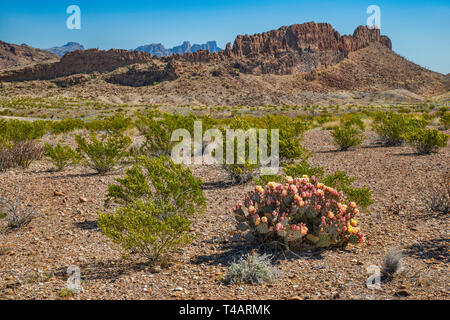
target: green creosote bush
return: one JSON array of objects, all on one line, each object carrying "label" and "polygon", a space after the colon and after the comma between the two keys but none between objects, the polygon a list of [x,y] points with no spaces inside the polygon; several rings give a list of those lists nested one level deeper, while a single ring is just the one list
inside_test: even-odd
[{"label": "green creosote bush", "polygon": [[407,132],[401,135],[403,139],[404,139],[415,148],[418,154],[429,154],[435,152],[437,152],[439,148],[447,147],[448,135],[439,131],[435,129],[419,128],[412,128]]},{"label": "green creosote bush", "polygon": [[[223,129],[224,135],[226,129],[241,130],[246,132],[250,129],[267,129],[267,154],[270,155],[272,151],[271,150],[272,129],[278,129],[279,155],[280,164],[287,163],[291,163],[296,159],[306,155],[307,151],[300,143],[301,138],[309,126],[305,121],[299,118],[291,118],[287,116],[275,115],[268,115],[261,118],[241,117],[234,117]],[[249,146],[250,137],[246,136],[245,143],[245,159],[238,159],[237,150],[237,139],[235,139],[234,157],[235,161],[233,164],[224,164],[225,170],[229,172],[234,182],[239,184],[248,182],[252,177],[256,177],[262,161],[259,157],[259,140],[261,138],[257,132],[257,164],[250,163],[249,158],[250,153]],[[226,142],[224,145],[224,153],[226,149]]]},{"label": "green creosote bush", "polygon": [[59,121],[49,121],[48,124],[49,131],[54,134],[58,134],[71,132],[77,129],[82,129],[85,125],[84,121],[80,119],[67,118]]},{"label": "green creosote bush", "polygon": [[103,232],[116,243],[121,245],[125,250],[140,254],[152,261],[158,260],[174,249],[190,242],[192,238],[188,233],[190,229],[190,216],[202,212],[205,206],[205,199],[201,187],[202,182],[194,177],[191,171],[180,164],[176,164],[169,158],[162,156],[158,158],[148,158],[142,155],[132,167],[128,169],[124,178],[116,179],[118,184],[109,185],[106,206],[112,202],[120,206],[114,214],[100,214],[99,225]]},{"label": "green creosote bush", "polygon": [[365,127],[363,122],[359,116],[353,116],[349,118],[342,120],[340,125],[333,128],[331,134],[334,139],[335,145],[339,147],[341,151],[345,151],[353,147],[359,146],[365,138],[363,134]]},{"label": "green creosote bush", "polygon": [[110,214],[100,214],[98,224],[105,235],[112,239],[113,242],[121,246],[123,250],[138,254],[149,260],[154,262],[165,256],[168,253],[182,246],[191,242],[192,238],[188,233],[190,229],[190,220],[182,214],[174,214],[167,216],[159,209],[152,203],[137,202],[132,205],[120,208],[114,213]]},{"label": "green creosote bush", "polygon": [[113,170],[118,163],[124,159],[125,159],[128,154],[127,148],[131,145],[131,140],[128,136],[121,134],[104,134],[99,138],[95,132],[90,132],[90,141],[88,141],[83,137],[76,134],[77,150],[84,164],[98,172],[100,174],[104,174]]},{"label": "green creosote bush", "polygon": [[75,151],[67,145],[63,146],[58,143],[54,146],[51,145],[47,143],[45,145],[45,155],[52,163],[55,167],[57,171],[62,171],[66,166],[76,164],[80,162],[80,155]]},{"label": "green creosote bush", "polygon": [[443,125],[446,130],[450,129],[450,112],[447,112],[443,114],[440,119],[440,123]]},{"label": "green creosote bush", "polygon": [[193,115],[186,116],[163,113],[158,110],[153,110],[149,112],[137,114],[138,118],[135,124],[141,135],[145,136],[145,142],[143,143],[141,153],[149,156],[153,156],[157,157],[162,156],[170,156],[175,145],[179,143],[178,141],[171,141],[171,137],[173,132],[178,129],[187,129],[192,135],[193,133],[194,123],[197,118]]},{"label": "green creosote bush", "polygon": [[47,125],[45,121],[38,120],[34,121],[7,120],[0,120],[0,135],[3,139],[14,143],[29,140],[33,140],[41,138],[45,134],[47,130]]},{"label": "green creosote bush", "polygon": [[429,121],[422,119],[417,119],[410,116],[403,115],[392,112],[383,112],[379,111],[374,114],[374,121],[372,127],[386,145],[391,146],[401,145],[404,141],[402,135],[409,131],[412,128],[425,128]]},{"label": "green creosote bush", "polygon": [[268,255],[260,255],[253,253],[251,253],[246,256],[241,258],[236,262],[232,263],[224,280],[225,283],[234,284],[248,283],[249,284],[262,284],[266,282],[273,282],[281,273],[278,269],[272,266],[270,259]]},{"label": "green creosote bush", "polygon": [[85,128],[91,131],[104,131],[110,134],[118,134],[122,133],[131,127],[133,123],[131,118],[127,117],[120,113],[117,113],[112,116],[102,119],[98,119],[85,123]]}]

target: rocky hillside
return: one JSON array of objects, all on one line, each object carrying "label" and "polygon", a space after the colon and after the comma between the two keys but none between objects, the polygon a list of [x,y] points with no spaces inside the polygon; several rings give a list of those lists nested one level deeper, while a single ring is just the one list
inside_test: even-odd
[{"label": "rocky hillside", "polygon": [[[34,80],[50,80],[60,88],[49,94],[65,94],[93,98],[101,96],[108,100],[118,101],[125,97],[135,96],[132,100],[140,103],[176,105],[269,105],[333,104],[407,103],[426,101],[431,96],[445,97],[448,92],[448,79],[443,75],[418,66],[393,52],[391,41],[387,36],[381,35],[379,30],[360,26],[350,35],[341,35],[329,24],[312,22],[282,28],[259,34],[237,36],[232,46],[229,42],[224,50],[217,52],[202,50],[158,58],[144,52],[120,50],[101,51],[97,50],[75,51],[67,54],[57,63],[44,63],[25,68],[0,72],[0,82],[12,82],[4,87],[14,88],[13,83]],[[35,84],[28,86],[21,84],[20,88],[36,88]],[[40,95],[48,89],[36,89]],[[44,82],[41,87],[48,88],[49,84]],[[14,89],[15,95],[22,89]]]},{"label": "rocky hillside", "polygon": [[47,49],[45,50],[55,54],[62,57],[63,56],[67,53],[70,52],[78,50],[85,50],[84,46],[76,42],[68,42],[68,43],[62,46],[57,47],[53,47],[49,49]]},{"label": "rocky hillside", "polygon": [[31,47],[25,44],[20,45],[12,44],[0,41],[0,69],[4,69],[9,68],[22,66],[40,62],[53,60],[58,59],[58,56],[52,53],[42,50]]},{"label": "rocky hillside", "polygon": [[176,54],[184,55],[186,53],[193,53],[200,50],[206,50],[213,53],[218,52],[222,50],[217,45],[216,41],[210,41],[205,44],[197,44],[191,45],[190,41],[185,41],[182,45],[173,47],[174,48],[167,49],[161,44],[152,44],[141,46],[135,49],[135,51],[145,52],[160,58]]}]

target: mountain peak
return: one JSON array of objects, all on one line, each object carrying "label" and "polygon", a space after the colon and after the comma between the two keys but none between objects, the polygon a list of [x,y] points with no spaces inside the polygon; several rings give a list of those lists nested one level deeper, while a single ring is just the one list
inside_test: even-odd
[{"label": "mountain peak", "polygon": [[59,47],[54,47],[46,50],[55,54],[59,56],[64,56],[66,53],[71,52],[77,50],[85,50],[84,46],[76,42],[69,42],[64,45]]}]

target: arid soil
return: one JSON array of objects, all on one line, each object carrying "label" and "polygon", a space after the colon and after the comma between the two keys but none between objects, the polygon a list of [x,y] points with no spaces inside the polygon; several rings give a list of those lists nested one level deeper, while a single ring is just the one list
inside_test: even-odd
[{"label": "arid soil", "polygon": [[[356,178],[356,185],[370,187],[375,202],[368,212],[361,213],[360,220],[367,242],[346,248],[290,253],[276,253],[274,257],[275,265],[282,271],[281,276],[272,283],[261,285],[226,285],[221,280],[232,261],[258,247],[246,243],[237,231],[231,208],[255,185],[229,186],[226,174],[220,168],[206,167],[193,167],[193,172],[205,181],[204,190],[207,200],[207,211],[195,218],[192,228],[197,237],[193,243],[172,256],[169,262],[161,267],[151,267],[143,260],[132,257],[126,258],[112,246],[110,240],[99,231],[96,222],[99,211],[103,211],[107,187],[121,172],[105,176],[94,175],[87,169],[78,167],[58,173],[47,171],[52,166],[44,161],[35,163],[27,170],[14,170],[0,174],[0,188],[8,195],[24,193],[26,201],[40,208],[41,216],[19,230],[7,230],[5,219],[0,220],[0,299],[62,299],[60,294],[67,284],[67,267],[74,265],[80,267],[83,291],[73,299],[450,299],[450,287],[448,273],[449,251],[449,228],[448,217],[426,211],[422,201],[427,198],[430,184],[440,179],[442,174],[450,169],[450,147],[442,149],[436,155],[416,156],[410,147],[384,147],[377,144],[376,135],[368,130],[363,146],[353,151],[337,152],[328,131],[316,129],[306,132],[303,144],[314,153],[311,163],[325,167],[326,171],[344,170]],[[367,267],[381,264],[386,252],[399,247],[404,253],[402,272],[389,281],[382,282],[380,290],[370,290],[366,287]],[[55,192],[62,192],[63,196],[55,196]]]}]

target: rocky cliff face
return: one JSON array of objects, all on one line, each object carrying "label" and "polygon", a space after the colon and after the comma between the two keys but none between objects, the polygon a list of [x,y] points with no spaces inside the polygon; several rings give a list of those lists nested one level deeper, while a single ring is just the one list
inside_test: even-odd
[{"label": "rocky cliff face", "polygon": [[5,81],[47,80],[70,75],[80,73],[105,72],[111,71],[119,67],[134,64],[148,62],[152,60],[152,56],[146,53],[136,51],[132,52],[125,50],[118,50],[114,49],[107,51],[101,51],[94,48],[89,50],[81,51],[79,50],[68,53],[59,61],[55,63],[45,63],[36,65],[18,70],[7,71],[0,74],[0,80]]},{"label": "rocky cliff face", "polygon": [[85,50],[84,46],[78,43],[74,42],[68,42],[68,43],[64,45],[59,47],[55,47],[48,49],[45,50],[48,51],[62,57],[63,56],[67,53],[70,52],[78,50]]},{"label": "rocky cliff face", "polygon": [[201,51],[185,55],[186,59],[195,62],[221,60],[228,59],[233,60],[236,68],[245,73],[260,74],[287,74],[307,72],[317,69],[326,68],[343,60],[350,53],[364,48],[373,43],[379,43],[392,50],[392,44],[388,37],[380,35],[380,30],[361,26],[356,29],[352,35],[341,36],[330,24],[309,22],[304,24],[298,24],[259,34],[251,35],[238,35],[232,47],[228,43],[225,50],[216,54]]},{"label": "rocky cliff face", "polygon": [[20,45],[11,44],[6,42],[0,41],[0,69],[15,67],[52,60],[58,59],[60,58],[56,55],[47,51],[34,48],[24,44]]}]

